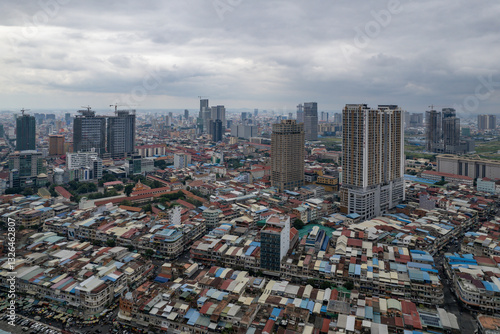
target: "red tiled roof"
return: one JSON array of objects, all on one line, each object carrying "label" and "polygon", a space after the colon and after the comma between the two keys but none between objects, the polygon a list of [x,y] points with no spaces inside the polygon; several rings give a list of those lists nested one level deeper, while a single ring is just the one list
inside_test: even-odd
[{"label": "red tiled roof", "polygon": [[271,319],[269,319],[266,324],[262,332],[263,333],[268,333],[268,334],[272,333],[273,328],[275,323],[275,321]]},{"label": "red tiled roof", "polygon": [[136,212],[141,212],[142,210],[142,208],[135,207],[123,205],[120,205],[119,208],[127,211]]},{"label": "red tiled roof", "polygon": [[56,192],[57,193],[67,199],[70,199],[72,195],[64,188],[60,186],[56,186],[54,189]]}]

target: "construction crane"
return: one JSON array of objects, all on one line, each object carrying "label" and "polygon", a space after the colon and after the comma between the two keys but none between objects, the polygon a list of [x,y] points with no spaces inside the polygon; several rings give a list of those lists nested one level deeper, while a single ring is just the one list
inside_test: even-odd
[{"label": "construction crane", "polygon": [[89,111],[90,113],[91,107],[89,104],[87,107],[83,106],[81,108],[87,109],[88,113]]},{"label": "construction crane", "polygon": [[209,98],[209,96],[199,96],[197,97],[201,100],[203,98]]},{"label": "construction crane", "polygon": [[110,105],[110,107],[114,107],[115,111],[116,114],[117,111],[117,107],[120,106],[125,106],[129,107],[126,105],[120,105],[116,103],[113,105],[114,104]]},{"label": "construction crane", "polygon": [[30,109],[25,109],[23,108],[20,110],[23,116],[25,115],[23,114],[27,111],[30,111]]},{"label": "construction crane", "polygon": [[[136,106],[134,105],[120,105],[117,103],[113,104],[108,106],[113,107],[114,107],[115,114],[117,114],[117,107],[119,106],[134,107]],[[131,110],[133,114],[135,114],[135,110]]]}]

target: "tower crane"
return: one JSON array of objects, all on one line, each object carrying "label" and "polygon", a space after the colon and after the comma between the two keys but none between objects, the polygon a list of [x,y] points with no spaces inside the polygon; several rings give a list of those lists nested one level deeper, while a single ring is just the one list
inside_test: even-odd
[{"label": "tower crane", "polygon": [[115,114],[117,114],[117,107],[120,106],[132,107],[134,106],[126,105],[121,105],[117,103],[113,104],[108,106],[113,107],[114,107]]},{"label": "tower crane", "polygon": [[25,115],[23,114],[27,111],[30,111],[30,109],[25,109],[23,108],[20,110],[23,116]]}]

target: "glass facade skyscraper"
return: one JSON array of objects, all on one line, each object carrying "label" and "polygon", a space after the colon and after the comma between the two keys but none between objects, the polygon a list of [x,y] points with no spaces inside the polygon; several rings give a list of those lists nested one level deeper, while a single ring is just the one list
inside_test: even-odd
[{"label": "glass facade skyscraper", "polygon": [[32,150],[36,149],[35,141],[36,133],[36,121],[34,116],[26,115],[24,114],[16,119],[16,151]]}]

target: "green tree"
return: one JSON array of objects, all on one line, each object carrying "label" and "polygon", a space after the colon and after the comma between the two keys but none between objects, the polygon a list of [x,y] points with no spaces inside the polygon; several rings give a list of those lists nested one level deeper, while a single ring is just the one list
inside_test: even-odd
[{"label": "green tree", "polygon": [[145,253],[144,255],[148,258],[150,258],[155,253],[153,249],[148,249],[150,248],[146,249]]},{"label": "green tree", "polygon": [[108,182],[116,181],[117,180],[116,176],[110,173],[105,173],[107,174],[104,174],[101,180],[105,183]]},{"label": "green tree", "polygon": [[125,190],[124,191],[127,196],[128,197],[129,197],[133,190],[134,186],[133,184],[129,184],[125,186]]},{"label": "green tree", "polygon": [[118,184],[114,186],[114,190],[115,189],[118,191],[120,191],[124,189],[124,185],[120,184]]},{"label": "green tree", "polygon": [[68,182],[68,186],[69,186],[71,190],[75,190],[79,187],[79,183],[77,181],[73,180]]},{"label": "green tree", "polygon": [[315,287],[316,287],[318,282],[316,281],[318,280],[312,279],[308,279],[307,282],[307,284],[312,286]]},{"label": "green tree", "polygon": [[298,230],[302,229],[305,225],[303,221],[300,219],[296,219],[293,223],[293,227],[294,227]]},{"label": "green tree", "polygon": [[117,242],[113,239],[108,239],[106,242],[107,246],[110,247],[115,247],[116,243]]},{"label": "green tree", "polygon": [[21,194],[22,190],[23,189],[19,188],[15,187],[17,188],[8,188],[5,190],[5,194]]},{"label": "green tree", "polygon": [[29,196],[34,194],[34,190],[32,188],[28,187],[26,188],[24,188],[23,192],[22,190],[22,195],[27,196]]},{"label": "green tree", "polygon": [[163,187],[163,184],[160,182],[156,180],[155,179],[152,183],[151,188],[159,188]]},{"label": "green tree", "polygon": [[55,190],[55,185],[53,184],[49,187],[49,191],[52,197],[57,197],[58,195]]},{"label": "green tree", "polygon": [[167,164],[165,160],[158,160],[158,159],[154,161],[154,166],[160,169],[165,169],[167,166]]},{"label": "green tree", "polygon": [[350,281],[347,281],[347,282],[343,284],[343,287],[349,290],[352,290],[354,288],[354,284]]},{"label": "green tree", "polygon": [[331,288],[332,286],[332,284],[330,282],[326,281],[322,281],[320,285],[320,289],[324,289]]}]

